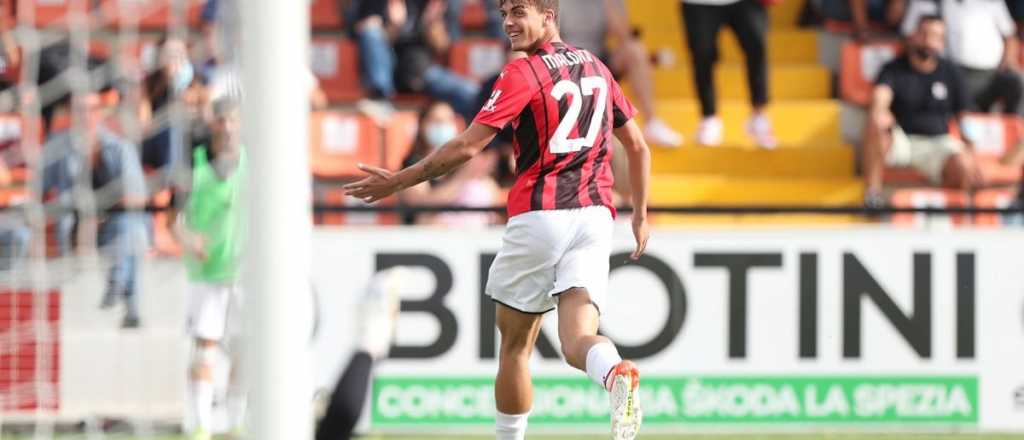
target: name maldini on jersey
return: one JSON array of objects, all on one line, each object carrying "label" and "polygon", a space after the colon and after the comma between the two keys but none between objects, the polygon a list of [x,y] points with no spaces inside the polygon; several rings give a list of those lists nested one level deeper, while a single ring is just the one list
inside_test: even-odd
[{"label": "name maldini on jersey", "polygon": [[593,62],[594,60],[592,55],[585,50],[580,50],[576,51],[568,51],[564,53],[559,53],[544,55],[541,57],[549,69],[572,66],[584,63],[585,62]]}]

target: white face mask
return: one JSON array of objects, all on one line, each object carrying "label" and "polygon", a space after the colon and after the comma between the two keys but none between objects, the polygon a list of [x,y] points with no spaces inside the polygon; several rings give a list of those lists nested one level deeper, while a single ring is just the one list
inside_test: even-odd
[{"label": "white face mask", "polygon": [[429,145],[435,149],[439,148],[452,139],[458,134],[454,124],[446,123],[429,123],[424,128],[424,138]]}]

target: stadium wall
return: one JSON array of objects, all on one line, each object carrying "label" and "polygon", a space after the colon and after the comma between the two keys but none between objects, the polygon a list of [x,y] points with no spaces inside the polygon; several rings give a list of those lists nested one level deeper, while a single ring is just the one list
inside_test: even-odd
[{"label": "stadium wall", "polygon": [[[932,231],[888,228],[729,230],[660,229],[654,232],[647,255],[637,263],[627,261],[632,237],[627,224],[619,226],[602,331],[617,341],[625,355],[637,359],[643,370],[645,429],[660,431],[776,430],[785,431],[852,429],[878,430],[1024,432],[1024,272],[1019,269],[1023,232],[978,230]],[[317,383],[329,389],[351,350],[358,290],[374,270],[396,265],[412,266],[392,358],[379,366],[369,415],[374,431],[487,432],[492,424],[493,402],[491,386],[497,348],[491,302],[482,294],[488,267],[501,242],[501,230],[457,231],[429,228],[322,228],[315,231],[313,283],[318,299],[313,350],[318,362]],[[84,317],[62,314],[59,413],[71,416],[102,411],[167,418],[180,411],[185,350],[181,339],[183,274],[176,262],[156,261],[146,267],[147,308],[166,315],[135,337],[112,331],[85,333]],[[532,364],[538,389],[530,426],[543,430],[602,431],[607,419],[603,392],[558,360],[556,315],[550,314]],[[100,281],[98,274],[94,280],[70,280],[61,288],[67,292],[80,288],[75,283]],[[309,294],[303,285],[287,295]]]}]

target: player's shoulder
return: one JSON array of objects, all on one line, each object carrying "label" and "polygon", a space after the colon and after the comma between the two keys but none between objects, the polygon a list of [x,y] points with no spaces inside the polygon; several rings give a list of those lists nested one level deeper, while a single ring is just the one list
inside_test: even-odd
[{"label": "player's shoulder", "polygon": [[525,75],[525,72],[529,71],[531,63],[531,58],[535,57],[531,55],[531,56],[515,59],[507,63],[501,74],[502,75]]}]

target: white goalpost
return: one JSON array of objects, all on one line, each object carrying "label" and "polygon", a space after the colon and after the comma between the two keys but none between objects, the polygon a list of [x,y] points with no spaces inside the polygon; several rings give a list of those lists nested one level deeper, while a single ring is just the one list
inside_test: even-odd
[{"label": "white goalpost", "polygon": [[310,40],[309,9],[305,3],[277,0],[246,0],[241,2],[242,34],[242,76],[245,92],[243,104],[243,140],[249,152],[249,234],[247,242],[248,269],[245,277],[246,307],[245,360],[242,374],[249,388],[247,423],[249,438],[257,440],[312,439],[312,393],[308,343],[312,319],[310,294],[311,184],[307,144],[309,104],[306,80]]}]

